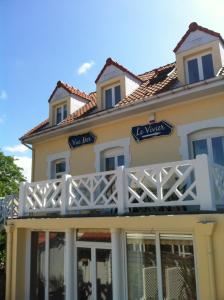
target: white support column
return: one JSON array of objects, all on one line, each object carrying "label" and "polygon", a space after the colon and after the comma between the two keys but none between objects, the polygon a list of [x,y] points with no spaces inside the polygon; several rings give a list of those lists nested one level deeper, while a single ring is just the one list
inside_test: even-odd
[{"label": "white support column", "polygon": [[122,280],[124,276],[124,274],[122,274],[122,269],[123,269],[121,265],[122,263],[121,256],[122,258],[121,247],[121,231],[118,229],[111,229],[111,234],[112,240],[111,238],[112,246],[112,279],[113,295],[113,299],[116,300],[123,300],[122,289],[122,284],[123,284]]},{"label": "white support column", "polygon": [[61,213],[62,215],[66,215],[67,207],[68,209],[69,192],[69,187],[70,183],[69,179],[71,178],[71,175],[65,174],[64,176],[63,174],[62,181],[62,190],[61,197],[62,201],[61,208]]},{"label": "white support column", "polygon": [[25,215],[26,198],[26,192],[27,186],[27,182],[22,182],[20,183],[19,194],[19,216],[21,217]]},{"label": "white support column", "polygon": [[64,266],[65,289],[66,300],[73,300],[74,298],[74,278],[73,274],[74,260],[74,230],[72,229],[67,229],[66,232],[65,241]]},{"label": "white support column", "polygon": [[210,177],[209,167],[207,155],[205,154],[201,154],[196,157],[195,174],[196,185],[197,191],[197,196],[199,200],[200,204],[200,209],[203,210],[216,210],[216,208],[214,196],[212,191],[213,187],[212,185],[212,181]]},{"label": "white support column", "polygon": [[117,168],[116,172],[117,176],[117,180],[116,184],[118,197],[118,214],[120,215],[124,213],[125,211],[125,196],[126,198],[125,189],[127,188],[125,184],[125,171],[124,166],[121,166]]},{"label": "white support column", "polygon": [[157,276],[158,298],[159,300],[163,300],[163,290],[162,273],[161,255],[160,246],[160,238],[159,233],[156,233],[156,254],[157,272]]}]

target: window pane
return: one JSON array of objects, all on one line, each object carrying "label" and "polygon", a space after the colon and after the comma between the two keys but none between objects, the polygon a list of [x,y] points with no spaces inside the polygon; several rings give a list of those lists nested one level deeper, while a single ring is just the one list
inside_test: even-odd
[{"label": "window pane", "polygon": [[221,164],[219,165],[224,165],[224,136],[217,137],[213,138],[212,139],[212,143],[213,157],[214,163]]},{"label": "window pane", "polygon": [[59,173],[67,171],[66,170],[66,165],[65,161],[60,162],[56,163],[56,173]]},{"label": "window pane", "polygon": [[91,249],[89,248],[77,248],[77,254],[78,274],[78,300],[90,300],[92,299],[91,294],[92,296],[92,288],[91,269],[91,263],[92,265],[91,258]]},{"label": "window pane", "polygon": [[145,299],[156,300],[158,299],[157,276],[156,251],[154,235],[146,234],[136,234],[127,234],[127,261],[128,283],[128,300],[140,300]]},{"label": "window pane", "polygon": [[121,93],[120,86],[116,86],[115,89],[115,104],[117,104],[121,99]]},{"label": "window pane", "polygon": [[207,54],[209,55],[202,56],[202,65],[203,69],[204,79],[208,79],[209,78],[214,77],[214,72],[213,65],[212,56],[211,54]]},{"label": "window pane", "polygon": [[106,229],[78,229],[77,231],[77,235],[76,237],[77,241],[83,241],[100,242],[111,242],[111,234],[110,230]]},{"label": "window pane", "polygon": [[119,155],[121,156],[118,156],[117,160],[118,158],[118,166],[124,166],[124,155]]},{"label": "window pane", "polygon": [[30,299],[35,300],[43,300],[45,296],[45,250],[45,233],[43,232],[32,232],[31,235],[31,254],[30,275]]},{"label": "window pane", "polygon": [[58,107],[56,111],[57,111],[56,118],[56,122],[57,124],[61,122],[62,120],[62,107]]},{"label": "window pane", "polygon": [[203,154],[208,154],[207,141],[206,139],[203,139],[199,140],[193,141],[193,153],[195,159],[196,155]]},{"label": "window pane", "polygon": [[105,91],[105,105],[106,109],[109,108],[111,108],[113,106],[112,103],[112,89],[109,89]]},{"label": "window pane", "polygon": [[63,108],[63,118],[64,120],[67,116],[67,105],[64,105]]},{"label": "window pane", "polygon": [[114,157],[110,157],[105,159],[106,165],[106,171],[110,171],[115,169],[115,158]]},{"label": "window pane", "polygon": [[188,61],[188,70],[189,80],[189,84],[196,82],[200,81],[199,80],[199,75],[198,64],[197,59],[193,59]]},{"label": "window pane", "polygon": [[97,300],[112,300],[112,257],[111,250],[109,249],[96,249],[96,263],[97,283]]},{"label": "window pane", "polygon": [[61,300],[65,299],[64,278],[64,254],[65,238],[65,234],[62,232],[50,232],[49,237],[49,299],[56,300],[56,299]]},{"label": "window pane", "polygon": [[162,269],[163,287],[163,295],[164,299],[168,299],[177,300],[181,299],[186,300],[193,299],[197,299],[196,294],[195,266],[194,265],[194,253],[192,240],[160,239]]}]

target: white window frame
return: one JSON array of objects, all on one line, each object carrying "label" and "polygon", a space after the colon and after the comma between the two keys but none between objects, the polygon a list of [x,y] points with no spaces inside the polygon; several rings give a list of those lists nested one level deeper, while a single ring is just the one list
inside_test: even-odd
[{"label": "white window frame", "polygon": [[176,233],[172,233],[172,232],[164,234],[161,232],[156,230],[154,231],[147,231],[139,230],[141,231],[133,230],[125,230],[124,232],[125,246],[126,244],[125,252],[126,262],[125,266],[126,268],[125,281],[126,295],[126,299],[128,299],[128,281],[127,250],[127,234],[130,233],[143,234],[147,234],[147,233],[154,236],[156,253],[156,257],[157,277],[158,295],[158,299],[161,300],[163,299],[163,290],[162,269],[161,253],[160,248],[160,240],[166,238],[163,236],[167,236],[166,239],[168,239],[177,240],[182,239],[191,240],[192,242],[194,254],[195,277],[196,287],[196,296],[198,300],[199,298],[199,292],[198,288],[199,288],[198,274],[197,261],[196,262],[197,255],[195,241],[195,237],[193,233],[182,233],[180,234]]},{"label": "white window frame", "polygon": [[69,159],[70,161],[70,152],[68,151],[64,152],[63,152],[52,154],[53,155],[48,155],[47,160],[47,178],[49,179],[53,179],[53,176],[55,179],[55,174],[52,174],[52,164],[57,161],[62,160],[64,160],[66,164],[66,170],[64,174],[69,174],[70,170]]},{"label": "white window frame", "polygon": [[[64,104],[58,105],[55,107],[55,124],[57,125],[61,122],[62,122],[64,118],[64,114],[65,110],[64,108],[66,105],[67,116],[68,114],[68,107],[67,103],[62,103]],[[57,110],[60,109],[61,109],[61,119],[58,123],[57,120]]]},{"label": "white window frame", "polygon": [[[206,55],[211,54],[212,58],[213,66],[213,70],[214,72],[214,67],[213,56],[211,52],[206,52],[202,53],[203,54],[193,56],[187,59],[186,59],[185,63],[185,67],[186,73],[187,82],[189,85],[189,77],[188,62],[192,60],[197,59],[198,68],[199,74],[199,81],[204,80],[204,75],[202,61],[202,57]],[[194,83],[196,83],[195,81]],[[192,82],[191,84],[193,84]]]},{"label": "white window frame", "polygon": [[129,167],[130,163],[131,163],[130,146],[130,138],[124,138],[122,139],[116,140],[100,144],[94,146],[95,158],[95,166],[96,172],[100,172],[101,170],[101,156],[104,151],[115,148],[122,148],[123,150],[125,165],[125,167]]},{"label": "white window frame", "polygon": [[114,84],[104,88],[103,94],[104,96],[104,107],[106,110],[106,91],[111,89],[112,91],[112,106],[113,108],[116,104],[115,103],[115,87],[120,86],[120,94],[121,92],[121,85],[120,83],[116,83]]},{"label": "white window frame", "polygon": [[[60,178],[64,175],[66,174],[66,160],[64,159],[58,159],[60,160],[56,160],[52,162],[52,170],[53,168],[55,169],[51,171],[54,171],[52,172],[55,179]],[[56,165],[62,163],[64,162],[65,164],[65,171],[61,172],[57,172],[56,170],[56,168],[57,170]],[[59,176],[61,177],[56,177]]]},{"label": "white window frame", "polygon": [[210,129],[217,128],[224,128],[224,117],[219,117],[221,118],[217,118],[200,121],[182,125],[177,126],[177,133],[180,138],[180,145],[179,152],[183,160],[187,160],[191,158],[191,154],[189,144],[189,135],[200,130]]},{"label": "white window frame", "polygon": [[212,129],[208,129],[197,131],[189,135],[190,150],[190,154],[193,159],[194,154],[193,147],[193,142],[195,141],[202,140],[206,140],[207,144],[208,152],[208,159],[210,163],[214,163],[214,159],[212,145],[212,138],[221,137],[223,137],[224,135],[224,128],[210,128]]},{"label": "white window frame", "polygon": [[114,158],[115,162],[115,170],[117,169],[118,165],[118,156],[124,156],[124,161],[125,159],[124,149],[119,147],[110,149],[104,151],[103,156],[103,169],[106,170],[106,158]]}]

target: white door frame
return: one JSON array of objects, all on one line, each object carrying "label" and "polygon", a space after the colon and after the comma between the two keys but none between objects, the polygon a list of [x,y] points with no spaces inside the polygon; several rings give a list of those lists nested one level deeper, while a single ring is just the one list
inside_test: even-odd
[{"label": "white door frame", "polygon": [[[108,242],[98,242],[80,241],[76,241],[76,233],[75,236],[75,245],[74,254],[75,260],[74,267],[74,271],[75,285],[74,283],[75,289],[75,299],[78,299],[78,286],[77,282],[78,278],[77,274],[78,270],[77,257],[77,249],[80,248],[87,248],[91,249],[91,264],[90,268],[92,284],[92,295],[91,300],[96,300],[97,298],[97,290],[96,271],[96,249],[107,249],[111,250],[111,255],[112,253],[112,247],[111,242],[107,243]],[[113,280],[112,283],[113,285]]]}]

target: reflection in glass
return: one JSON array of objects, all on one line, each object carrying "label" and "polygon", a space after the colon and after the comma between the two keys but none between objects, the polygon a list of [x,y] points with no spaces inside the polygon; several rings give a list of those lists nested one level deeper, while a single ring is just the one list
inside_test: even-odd
[{"label": "reflection in glass", "polygon": [[193,149],[194,159],[197,155],[204,154],[208,154],[207,140],[206,139],[203,139],[199,140],[193,141]]},{"label": "reflection in glass", "polygon": [[65,234],[62,232],[50,232],[49,237],[49,299],[56,300],[61,300],[65,299],[64,282],[64,254],[65,238]]},{"label": "reflection in glass", "polygon": [[187,300],[196,300],[196,286],[195,275],[194,256],[193,245],[192,240],[185,239],[181,237],[181,239],[174,239],[170,237],[169,238],[161,236],[160,242],[161,252],[162,271],[163,285],[163,293],[164,299],[169,300],[180,300],[178,299]]},{"label": "reflection in glass", "polygon": [[83,241],[100,242],[111,242],[111,234],[110,230],[106,229],[78,229],[77,231],[77,235],[76,237],[77,241]]},{"label": "reflection in glass", "polygon": [[109,249],[96,249],[96,262],[97,282],[97,300],[112,300],[112,263],[111,250]]},{"label": "reflection in glass", "polygon": [[157,276],[156,255],[155,239],[154,235],[148,234],[134,234],[129,233],[131,234],[127,234],[127,259],[128,281],[128,300],[140,300],[144,299],[151,300],[158,300]]},{"label": "reflection in glass", "polygon": [[224,165],[224,136],[219,136],[221,137],[216,137],[212,138],[212,143],[213,157],[214,163],[222,165]]},{"label": "reflection in glass", "polygon": [[44,299],[45,287],[45,253],[46,249],[45,242],[45,233],[43,232],[32,232],[31,235],[31,254],[30,275],[30,299],[35,300],[42,300]]},{"label": "reflection in glass", "polygon": [[89,248],[79,248],[78,246],[77,251],[77,255],[78,275],[78,299],[81,300],[91,300],[92,290],[91,266],[91,249]]}]

